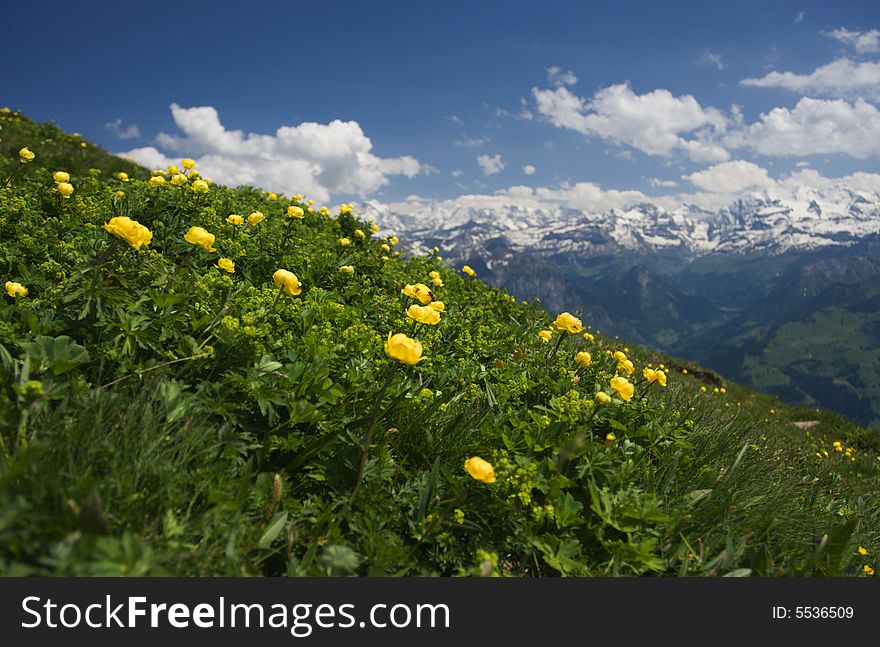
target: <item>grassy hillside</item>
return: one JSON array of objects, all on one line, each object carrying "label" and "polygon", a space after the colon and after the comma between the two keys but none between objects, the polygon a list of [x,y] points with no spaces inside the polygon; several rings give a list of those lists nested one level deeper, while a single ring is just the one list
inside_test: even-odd
[{"label": "grassy hillside", "polygon": [[[875,435],[823,410],[782,408],[774,398],[725,382],[713,373],[594,333],[573,320],[518,301],[445,264],[439,256],[404,258],[347,206],[329,211],[303,198],[200,183],[190,170],[173,186],[170,173],[151,175],[96,150],[84,161],[79,140],[10,112],[1,114],[3,156],[0,160],[0,264],[5,290],[0,312],[0,573],[71,575],[871,575],[880,549],[880,452]],[[69,172],[73,193],[63,198],[52,175]],[[26,145],[36,157],[22,164],[18,151]],[[432,291],[404,288],[421,282]]]}]

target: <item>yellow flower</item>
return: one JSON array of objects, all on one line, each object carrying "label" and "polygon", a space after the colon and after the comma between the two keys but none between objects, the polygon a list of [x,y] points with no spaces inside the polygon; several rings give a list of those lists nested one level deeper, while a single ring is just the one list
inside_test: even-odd
[{"label": "yellow flower", "polygon": [[437,325],[440,321],[440,312],[428,306],[421,306],[413,304],[407,309],[406,313],[409,317],[420,323],[430,325]]},{"label": "yellow flower", "polygon": [[67,198],[75,191],[73,185],[67,182],[59,182],[56,187],[58,192],[62,197]]},{"label": "yellow flower", "polygon": [[583,336],[586,341],[593,342],[595,338],[594,339],[594,335],[588,332],[584,332]]},{"label": "yellow flower", "polygon": [[215,236],[203,228],[202,227],[194,226],[189,229],[183,238],[190,243],[202,247],[205,251],[212,252],[216,251],[213,245],[215,241]]},{"label": "yellow flower", "polygon": [[262,212],[257,211],[250,214],[247,219],[248,223],[252,226],[256,226],[262,222],[266,218]]},{"label": "yellow flower", "polygon": [[31,162],[35,159],[35,154],[26,147],[20,149],[19,154],[20,162],[24,164]]},{"label": "yellow flower", "polygon": [[703,385],[704,386],[700,386],[699,390],[701,393],[705,393],[707,390],[705,386]]},{"label": "yellow flower", "polygon": [[272,192],[270,192],[267,197],[268,197],[268,200],[273,201],[277,201],[278,197],[276,193]]},{"label": "yellow flower", "polygon": [[189,173],[188,178],[192,180],[200,179],[200,177],[201,177],[199,172],[195,170],[193,170]]},{"label": "yellow flower", "polygon": [[550,330],[542,330],[537,333],[538,335],[545,343],[550,341],[552,337],[552,331]]},{"label": "yellow flower", "polygon": [[392,236],[388,238],[389,243],[393,246],[398,244],[399,240],[397,236]]},{"label": "yellow flower", "polygon": [[120,190],[117,190],[115,194],[115,196],[119,199],[124,199],[126,196],[125,192]]},{"label": "yellow flower", "polygon": [[297,276],[293,273],[287,270],[279,269],[273,273],[273,279],[276,285],[284,291],[287,295],[297,296],[301,294],[301,284]]},{"label": "yellow flower", "polygon": [[432,271],[429,273],[429,277],[432,279],[436,278],[440,278],[440,276],[439,272],[435,270],[436,271]]},{"label": "yellow flower", "polygon": [[575,362],[583,366],[587,366],[591,364],[592,357],[590,353],[583,351],[579,351],[575,356]]},{"label": "yellow flower", "polygon": [[863,556],[867,556],[869,554],[868,550],[861,546],[859,546],[858,549],[858,553]]},{"label": "yellow flower", "polygon": [[168,167],[168,173],[172,175],[177,174],[179,173],[179,169],[176,165],[172,165]]},{"label": "yellow flower", "polygon": [[418,283],[416,284],[407,284],[403,287],[402,292],[405,295],[418,300],[424,305],[430,303],[433,297],[430,288],[424,284]]},{"label": "yellow flower", "polygon": [[439,277],[434,277],[436,278],[432,278],[432,284],[436,287],[442,287],[444,284],[441,278]]},{"label": "yellow flower", "polygon": [[634,371],[634,366],[632,361],[627,359],[627,360],[618,363],[617,368],[617,372],[624,373],[631,375]]},{"label": "yellow flower", "polygon": [[649,384],[656,381],[662,386],[666,386],[666,375],[663,370],[657,369],[655,370],[647,367],[643,369],[643,376]]},{"label": "yellow flower", "polygon": [[53,175],[53,180],[58,183],[69,182],[70,178],[69,173],[62,171],[56,171]]},{"label": "yellow flower", "polygon": [[304,213],[303,209],[294,205],[292,205],[287,208],[287,217],[295,219],[304,219]]},{"label": "yellow flower", "polygon": [[610,433],[606,434],[604,446],[607,448],[608,447],[616,440],[616,435],[612,432],[608,432]]},{"label": "yellow flower", "polygon": [[684,368],[686,369],[682,369],[682,374],[687,375],[688,373],[688,369]]},{"label": "yellow flower", "polygon": [[172,177],[170,181],[172,185],[177,186],[181,186],[187,183],[188,181],[187,177],[180,173],[175,173]]},{"label": "yellow flower", "polygon": [[561,330],[564,330],[570,333],[579,333],[583,328],[581,320],[567,312],[563,312],[557,316],[555,323],[556,327]]},{"label": "yellow flower", "polygon": [[126,216],[118,216],[110,219],[108,223],[102,226],[106,231],[119,237],[126,241],[132,247],[138,251],[142,246],[150,244],[152,238],[152,234],[148,228]]},{"label": "yellow flower", "polygon": [[242,216],[235,214],[230,214],[226,220],[227,223],[238,226],[243,224],[244,220]]},{"label": "yellow flower", "polygon": [[186,158],[182,159],[181,164],[185,169],[190,169],[194,168],[195,164],[194,160],[190,158]]},{"label": "yellow flower", "polygon": [[371,226],[371,230],[373,233],[377,233],[380,231],[380,227],[376,224],[372,224]]},{"label": "yellow flower", "polygon": [[165,184],[165,178],[160,175],[150,177],[149,184],[154,187],[161,186]]},{"label": "yellow flower", "polygon": [[875,573],[874,569],[870,566],[866,564],[863,568],[865,574],[869,576],[873,576]]},{"label": "yellow flower", "polygon": [[493,466],[482,458],[475,456],[465,461],[464,466],[469,475],[476,480],[489,484],[493,483],[496,480]]},{"label": "yellow flower", "polygon": [[345,265],[340,267],[339,266],[339,271],[341,274],[350,276],[354,274],[355,271],[353,266],[349,265]]},{"label": "yellow flower", "polygon": [[5,284],[5,288],[8,295],[13,298],[20,297],[26,297],[28,293],[28,289],[20,283],[11,281],[7,281]]},{"label": "yellow flower", "polygon": [[445,312],[445,304],[441,301],[432,301],[427,305],[438,312]]},{"label": "yellow flower", "polygon": [[353,210],[353,205],[349,204],[343,204],[340,206],[339,213],[342,214],[350,214]]},{"label": "yellow flower", "polygon": [[322,206],[319,210],[320,214],[326,217],[330,217],[330,212],[328,208],[326,206]]},{"label": "yellow flower", "polygon": [[613,359],[617,360],[619,363],[626,362],[627,358],[625,354],[621,351],[617,351],[612,354]]},{"label": "yellow flower", "polygon": [[209,187],[208,183],[200,179],[193,182],[191,187],[193,192],[198,193],[206,193],[209,191]]},{"label": "yellow flower", "polygon": [[232,274],[235,270],[235,264],[231,259],[227,258],[220,258],[217,262],[217,266],[222,269]]},{"label": "yellow flower", "polygon": [[725,387],[721,387],[719,392],[723,394],[727,392],[727,389]]},{"label": "yellow flower", "polygon": [[121,181],[126,182],[130,179],[127,173],[123,172],[119,172],[116,174],[116,178]]},{"label": "yellow flower", "polygon": [[423,359],[423,349],[421,343],[408,337],[402,333],[398,333],[393,335],[389,332],[388,338],[384,346],[385,353],[390,357],[408,365],[414,365]]},{"label": "yellow flower", "polygon": [[601,391],[596,393],[595,398],[598,403],[603,404],[607,404],[611,403],[612,399],[607,393]]},{"label": "yellow flower", "polygon": [[295,201],[300,202],[303,200],[303,195],[301,194],[295,194],[292,199]]},{"label": "yellow flower", "polygon": [[461,271],[471,277],[475,277],[476,276],[476,272],[468,265],[464,265],[461,269]]},{"label": "yellow flower", "polygon": [[343,237],[337,240],[339,246],[345,248],[343,247],[347,247],[351,245],[351,241],[347,237]]},{"label": "yellow flower", "polygon": [[634,386],[626,377],[617,376],[611,379],[610,384],[611,388],[615,390],[620,398],[625,401],[629,401],[632,397],[634,393]]},{"label": "yellow flower", "polygon": [[366,235],[364,231],[360,229],[355,229],[354,233],[357,238],[361,239],[365,239]]},{"label": "yellow flower", "polygon": [[383,243],[380,247],[381,251],[388,253],[390,252],[390,246],[386,244]]}]

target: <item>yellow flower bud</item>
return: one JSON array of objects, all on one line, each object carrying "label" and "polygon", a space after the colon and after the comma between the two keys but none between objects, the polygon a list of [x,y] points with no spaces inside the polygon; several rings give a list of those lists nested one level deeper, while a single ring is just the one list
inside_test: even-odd
[{"label": "yellow flower bud", "polygon": [[580,333],[583,327],[581,320],[566,312],[564,312],[558,315],[554,323],[558,329],[566,331],[570,333]]},{"label": "yellow flower bud", "polygon": [[592,359],[590,353],[583,351],[579,351],[575,357],[575,361],[582,366],[587,366],[591,364]]},{"label": "yellow flower bud", "polygon": [[475,456],[465,460],[464,466],[469,475],[476,480],[489,484],[493,483],[496,480],[493,466],[482,458]]},{"label": "yellow flower bud", "polygon": [[542,330],[538,332],[538,336],[545,342],[549,342],[551,340],[552,336],[552,331],[550,330]]},{"label": "yellow flower bud", "polygon": [[25,147],[19,150],[19,154],[20,162],[24,164],[31,162],[35,159],[35,155],[29,148]]},{"label": "yellow flower bud", "polygon": [[464,265],[461,269],[461,271],[471,277],[475,277],[476,276],[476,272],[468,265]]},{"label": "yellow flower bud", "polygon": [[206,193],[209,191],[209,187],[208,183],[203,180],[199,179],[194,181],[191,186],[193,192],[198,193]]},{"label": "yellow flower bud", "polygon": [[262,212],[257,211],[252,213],[248,216],[248,221],[249,225],[253,226],[257,226],[259,224],[264,221],[265,217]]},{"label": "yellow flower bud", "polygon": [[67,182],[59,182],[56,187],[57,191],[62,197],[67,198],[74,193],[74,189],[73,185]]},{"label": "yellow flower bud", "polygon": [[600,391],[600,392],[596,393],[595,397],[596,401],[600,404],[609,404],[612,400],[611,396],[604,392]]},{"label": "yellow flower bud", "polygon": [[191,244],[202,247],[205,251],[212,252],[216,251],[213,245],[215,241],[215,236],[203,228],[201,227],[195,226],[190,228],[183,238]]},{"label": "yellow flower bud", "polygon": [[53,180],[58,183],[69,182],[70,178],[69,173],[62,171],[56,171],[53,175]]},{"label": "yellow flower bud", "polygon": [[355,271],[353,266],[349,265],[345,265],[340,267],[339,268],[339,273],[344,275],[351,276],[353,275]]},{"label": "yellow flower bud", "polygon": [[187,177],[180,173],[175,173],[172,177],[170,181],[172,185],[177,186],[181,186],[187,183],[188,181]]},{"label": "yellow flower bud", "polygon": [[128,174],[124,172],[119,172],[115,175],[117,179],[123,182],[128,182],[129,178]]},{"label": "yellow flower bud", "polygon": [[235,214],[231,214],[226,218],[226,222],[233,225],[238,226],[242,225],[245,222],[242,216]]},{"label": "yellow flower bud", "polygon": [[220,258],[217,262],[217,266],[221,269],[229,273],[233,273],[235,270],[235,263],[231,259],[227,258]]},{"label": "yellow flower bud", "polygon": [[165,184],[165,178],[160,175],[155,175],[150,178],[149,182],[150,186],[157,187],[161,186]]},{"label": "yellow flower bud", "polygon": [[351,245],[351,240],[346,237],[342,237],[337,241],[339,246],[342,247],[347,247]]},{"label": "yellow flower bud", "polygon": [[294,205],[292,205],[287,208],[287,217],[295,219],[304,219],[304,213],[303,209]]},{"label": "yellow flower bud", "polygon": [[441,301],[433,301],[427,305],[440,313],[445,311],[445,304]]},{"label": "yellow flower bud", "polygon": [[421,343],[408,337],[404,333],[399,333],[392,335],[389,331],[389,335],[384,347],[385,353],[390,357],[408,365],[415,365],[424,358],[422,354],[423,350]]},{"label": "yellow flower bud", "polygon": [[190,158],[186,158],[182,159],[181,164],[185,169],[190,169],[194,168],[195,164],[194,160]]},{"label": "yellow flower bud", "polygon": [[118,216],[110,219],[108,223],[102,226],[106,231],[123,239],[132,247],[138,251],[142,246],[150,244],[152,238],[152,234],[148,228],[126,216]]},{"label": "yellow flower bud", "polygon": [[297,276],[288,270],[278,269],[273,275],[273,279],[276,285],[284,291],[287,295],[297,296],[301,294],[301,284]]}]

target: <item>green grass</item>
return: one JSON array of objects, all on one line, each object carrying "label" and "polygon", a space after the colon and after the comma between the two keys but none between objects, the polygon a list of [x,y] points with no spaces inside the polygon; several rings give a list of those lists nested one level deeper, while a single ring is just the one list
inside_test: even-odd
[{"label": "green grass", "polygon": [[[435,255],[410,259],[387,249],[358,214],[313,212],[295,223],[283,215],[292,203],[308,209],[305,199],[269,195],[254,188],[148,186],[149,173],[16,113],[3,113],[0,167],[0,266],[4,280],[25,284],[28,296],[0,300],[0,573],[35,575],[791,575],[861,575],[880,549],[878,435],[826,411],[784,407],[774,398],[729,382],[695,365],[631,345],[625,352],[634,363],[635,398],[599,406],[594,394],[609,393],[617,363],[608,354],[626,347],[620,340],[556,332],[548,345],[536,335],[556,317],[445,266]],[[438,326],[417,325],[407,315],[403,284],[429,281],[429,272],[438,271],[444,283],[433,291],[447,305]],[[130,216],[153,231],[152,243],[137,252],[102,228],[114,216]],[[389,332],[404,332],[423,343],[425,360],[408,367],[382,351]],[[303,283],[301,295],[281,294],[271,276],[278,267],[293,271]],[[192,225],[214,233],[216,253],[193,247],[182,238]],[[473,480],[463,466],[474,455],[494,465],[494,483]],[[64,200],[53,191],[52,171],[69,171],[76,193]],[[641,368],[665,363],[669,386],[646,385]],[[267,219],[257,227],[227,224],[230,212],[245,216],[259,209]],[[23,167],[16,152],[25,145],[38,155]],[[592,353],[592,364],[580,368],[573,359],[578,350]],[[232,275],[216,267],[220,256],[236,262]],[[344,264],[356,268],[353,277],[337,271]]]}]

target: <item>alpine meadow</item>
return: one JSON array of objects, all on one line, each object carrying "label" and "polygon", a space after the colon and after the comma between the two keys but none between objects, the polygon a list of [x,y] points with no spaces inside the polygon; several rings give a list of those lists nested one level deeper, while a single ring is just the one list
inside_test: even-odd
[{"label": "alpine meadow", "polygon": [[387,234],[349,203],[331,209],[307,197],[215,184],[189,159],[156,171],[112,155],[84,139],[6,108],[0,116],[0,364],[0,573],[5,575],[250,576],[308,575],[579,576],[872,576],[880,564],[880,434],[823,409],[790,406],[696,364],[600,333],[586,301],[583,310],[549,312],[481,282],[479,271],[443,261],[444,252]]}]

